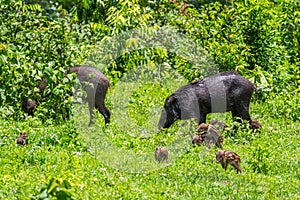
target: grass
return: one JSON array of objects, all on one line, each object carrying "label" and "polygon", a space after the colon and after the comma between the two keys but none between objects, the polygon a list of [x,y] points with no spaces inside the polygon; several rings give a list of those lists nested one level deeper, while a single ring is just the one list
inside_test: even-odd
[{"label": "grass", "polygon": [[[25,121],[0,120],[0,199],[45,199],[49,197],[60,199],[178,199],[300,199],[300,158],[299,135],[300,125],[299,121],[294,122],[286,118],[275,118],[270,115],[271,111],[276,112],[268,105],[259,101],[251,102],[251,115],[259,120],[263,126],[260,133],[252,131],[240,124],[235,134],[231,128],[222,132],[224,139],[223,145],[225,149],[237,152],[241,157],[243,173],[238,176],[232,167],[228,168],[226,172],[215,161],[215,153],[217,149],[208,149],[204,146],[192,147],[189,134],[193,134],[194,124],[190,122],[178,122],[167,130],[161,132],[157,131],[156,126],[161,107],[158,106],[165,97],[159,95],[155,86],[148,84],[149,92],[143,87],[137,87],[129,102],[127,112],[129,116],[115,115],[118,111],[114,105],[118,96],[110,95],[109,106],[112,112],[112,123],[105,127],[102,115],[97,115],[97,121],[93,127],[87,127],[89,117],[87,113],[87,105],[75,105],[73,119],[59,124],[43,123],[37,119],[28,117]],[[169,164],[159,164],[154,159],[154,150],[157,145],[166,146],[170,153]],[[20,131],[25,131],[29,133],[29,145],[22,147],[16,145],[16,140]],[[221,115],[214,114],[208,117],[223,120],[232,128],[234,124],[229,113]],[[145,97],[145,93],[153,94],[153,101]],[[135,118],[138,112],[139,106],[143,113]],[[149,103],[143,105],[144,100]]]}]

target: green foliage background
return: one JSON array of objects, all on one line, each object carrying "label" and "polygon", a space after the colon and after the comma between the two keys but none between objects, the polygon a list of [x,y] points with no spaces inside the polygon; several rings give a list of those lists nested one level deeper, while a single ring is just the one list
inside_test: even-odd
[{"label": "green foliage background", "polygon": [[[131,198],[176,198],[194,198],[201,195],[205,198],[287,198],[295,199],[299,198],[299,166],[300,92],[300,3],[296,1],[281,0],[271,1],[266,0],[228,1],[187,1],[192,6],[182,11],[185,1],[105,0],[101,1],[95,0],[45,0],[41,1],[1,0],[0,7],[0,143],[1,152],[0,198],[23,199],[45,199],[49,197],[60,199]],[[80,132],[74,125],[77,119],[65,119],[72,107],[70,94],[74,91],[75,75],[65,73],[69,66],[77,64],[93,64],[106,74],[112,82],[112,99],[107,101],[109,108],[114,111],[113,97],[115,86],[125,73],[142,65],[147,66],[166,65],[177,71],[189,81],[200,79],[205,75],[186,59],[161,47],[139,49],[124,53],[104,66],[99,64],[98,59],[92,56],[102,42],[109,41],[126,30],[170,26],[195,41],[213,61],[220,71],[235,70],[255,83],[258,89],[251,105],[251,114],[264,125],[260,134],[252,132],[243,126],[234,134],[225,130],[225,146],[237,151],[242,155],[242,165],[245,173],[237,177],[232,170],[227,173],[220,170],[220,166],[214,163],[214,150],[209,151],[202,157],[198,157],[205,149],[186,147],[185,153],[169,166],[147,174],[128,174],[105,165],[100,159],[95,159],[82,139]],[[117,147],[149,153],[158,145],[168,145],[173,139],[178,137],[177,125],[165,133],[161,133],[149,138],[138,138],[117,127],[118,116],[112,115],[112,125],[98,128]],[[137,123],[146,124],[150,106],[161,101],[172,92],[156,83],[138,86],[130,97],[129,114]],[[41,101],[34,118],[29,117],[21,111],[21,102],[24,97]],[[29,146],[24,148],[16,147],[15,140],[22,129],[30,133]],[[44,77],[48,79],[47,87],[43,94],[39,94],[36,87]],[[226,122],[233,126],[231,118],[226,116]]]}]

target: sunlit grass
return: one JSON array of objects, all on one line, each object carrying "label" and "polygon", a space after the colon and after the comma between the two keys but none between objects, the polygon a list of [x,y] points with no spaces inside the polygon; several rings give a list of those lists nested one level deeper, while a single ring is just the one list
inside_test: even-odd
[{"label": "sunlit grass", "polygon": [[[178,121],[166,130],[158,131],[157,124],[161,107],[158,107],[154,117],[148,117],[146,112],[138,117],[138,106],[134,109],[134,105],[129,101],[125,104],[127,108],[128,119],[123,119],[121,115],[116,115],[115,98],[119,98],[114,89],[107,102],[112,113],[111,124],[104,125],[104,117],[97,112],[94,126],[88,126],[89,116],[87,104],[74,104],[72,120],[58,124],[46,124],[34,118],[29,118],[22,122],[1,120],[0,127],[0,163],[1,199],[19,198],[24,199],[37,196],[49,184],[52,177],[68,181],[71,185],[71,189],[64,189],[78,199],[113,199],[117,198],[134,199],[192,199],[196,198],[217,199],[238,199],[242,198],[251,199],[297,199],[299,194],[300,175],[299,156],[300,123],[285,118],[277,119],[269,116],[270,108],[258,101],[251,103],[251,115],[261,122],[263,126],[260,133],[249,130],[246,125],[239,124],[236,131],[232,130],[234,125],[230,113],[209,115],[207,120],[216,119],[223,121],[229,126],[228,130],[222,131],[224,138],[223,145],[225,149],[234,151],[241,156],[242,174],[237,175],[235,170],[230,166],[226,172],[215,161],[216,148],[209,149],[205,146],[192,147],[190,135],[195,134],[196,124],[191,121]],[[152,92],[153,100],[144,98],[145,89],[149,87],[153,91],[157,91],[154,85],[147,85],[135,88],[138,95],[128,95],[141,103],[147,100],[148,104],[134,104],[141,106],[145,110],[152,106],[151,101],[158,103],[158,99],[164,99],[156,92]],[[169,163],[159,163],[154,160],[154,153],[156,146],[166,146],[169,151]],[[25,147],[18,147],[15,141],[20,131],[27,131],[29,135],[29,145]],[[141,124],[136,123],[136,119],[143,120]]]}]

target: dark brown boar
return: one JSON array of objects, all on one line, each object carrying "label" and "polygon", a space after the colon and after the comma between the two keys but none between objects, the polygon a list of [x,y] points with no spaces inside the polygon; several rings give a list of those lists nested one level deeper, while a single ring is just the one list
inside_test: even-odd
[{"label": "dark brown boar", "polygon": [[256,120],[252,120],[251,125],[250,123],[250,128],[254,130],[255,129],[260,129],[262,126],[260,122]]},{"label": "dark brown boar", "polygon": [[223,130],[229,127],[223,122],[216,120],[212,120],[208,123],[210,124],[217,128],[219,131]]},{"label": "dark brown boar", "polygon": [[216,161],[217,163],[221,163],[223,169],[226,171],[228,164],[232,165],[237,171],[237,174],[242,173],[242,170],[240,166],[240,159],[239,155],[234,152],[230,151],[222,150],[218,150],[216,153]]},{"label": "dark brown boar", "polygon": [[[69,70],[71,73],[75,73],[80,82],[80,83],[87,94],[87,99],[89,108],[90,116],[90,126],[93,122],[94,114],[93,109],[95,108],[104,116],[105,120],[105,124],[110,123],[110,113],[105,104],[105,99],[107,91],[110,86],[109,79],[100,71],[96,67],[81,65],[83,66],[78,66],[70,67]],[[22,107],[23,111],[33,116],[36,106],[40,103],[34,100],[28,99],[22,99]],[[42,94],[47,86],[47,80],[43,79],[37,87],[40,93]]]},{"label": "dark brown boar", "polygon": [[27,137],[27,133],[25,132],[20,132],[20,134],[18,138],[17,139],[17,144],[20,145],[28,145]]},{"label": "dark brown boar", "polygon": [[105,120],[105,124],[109,123],[110,121],[110,112],[105,105],[105,99],[107,91],[110,86],[110,82],[108,78],[101,72],[96,68],[95,67],[87,66],[76,66],[74,67],[70,67],[70,71],[73,73],[76,73],[77,77],[79,80],[84,90],[86,91],[87,95],[87,99],[89,107],[90,117],[90,124],[94,123],[93,122],[94,114],[93,109],[95,108],[104,116]]},{"label": "dark brown boar", "polygon": [[194,136],[193,137],[192,144],[193,142],[194,146],[199,145],[203,142],[208,145],[209,148],[212,148],[213,145],[215,145],[220,148],[223,149],[222,142],[223,142],[223,138],[221,134],[213,125],[209,124],[201,123],[196,130],[196,132],[200,132],[202,133],[198,136],[200,137]]},{"label": "dark brown boar", "polygon": [[154,155],[156,160],[159,162],[168,162],[168,152],[167,148],[159,146],[157,147],[156,148],[155,155]]}]

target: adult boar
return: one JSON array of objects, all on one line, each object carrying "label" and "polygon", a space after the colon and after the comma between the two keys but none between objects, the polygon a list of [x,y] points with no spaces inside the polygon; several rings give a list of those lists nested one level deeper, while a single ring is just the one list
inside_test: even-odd
[{"label": "adult boar", "polygon": [[105,120],[105,124],[108,124],[110,121],[110,113],[106,106],[105,105],[105,99],[107,91],[110,86],[110,82],[108,78],[101,72],[96,68],[95,67],[87,66],[75,66],[69,68],[70,72],[75,73],[76,73],[77,77],[79,80],[83,88],[86,92],[90,115],[90,124],[92,124],[94,115],[93,109],[95,108],[103,115]]},{"label": "adult boar", "polygon": [[[82,65],[83,66],[78,66],[70,67],[69,70],[72,73],[76,73],[78,79],[81,85],[86,92],[90,115],[90,124],[94,123],[93,122],[94,114],[93,109],[95,108],[104,116],[105,120],[105,124],[110,123],[110,114],[109,110],[105,107],[105,99],[107,91],[110,86],[109,79],[101,72],[95,67]],[[22,103],[22,107],[23,111],[31,115],[33,115],[35,108],[39,102],[28,99],[23,99]],[[43,79],[40,85],[36,86],[42,94],[45,88],[47,84],[47,80]]]},{"label": "adult boar", "polygon": [[246,120],[251,124],[251,119],[249,113],[249,106],[252,94],[255,88],[252,83],[240,75],[233,71],[223,72],[188,84],[182,87],[166,98],[158,125],[159,128],[168,128],[178,119],[182,120],[194,118],[199,125],[202,123],[206,123],[206,114],[211,113],[224,112],[231,111],[233,117],[239,117]]},{"label": "adult boar", "polygon": [[89,107],[90,117],[90,123],[91,125],[93,123],[94,113],[93,111],[95,107],[103,116],[105,120],[105,124],[108,124],[110,121],[110,113],[108,109],[106,108],[105,103],[105,98],[107,91],[110,86],[110,83],[107,77],[95,67],[87,66],[75,66],[69,68],[70,72],[75,73],[76,73],[77,77],[79,80],[84,90],[86,91],[87,95],[87,99]]}]

